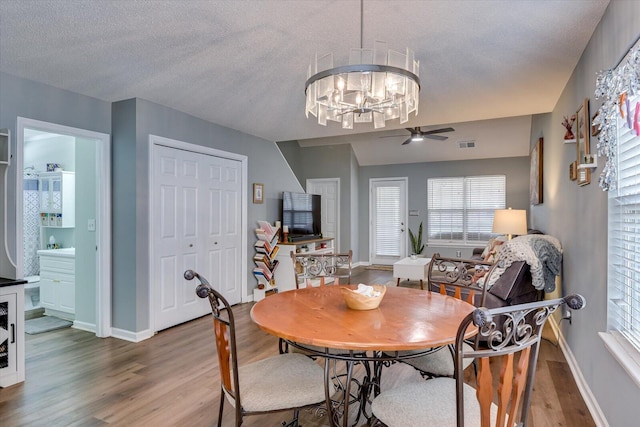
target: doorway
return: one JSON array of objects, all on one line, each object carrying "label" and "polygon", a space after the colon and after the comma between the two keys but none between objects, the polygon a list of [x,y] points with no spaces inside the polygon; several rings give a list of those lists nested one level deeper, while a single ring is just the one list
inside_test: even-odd
[{"label": "doorway", "polygon": [[306,184],[306,192],[309,194],[316,194],[321,195],[321,230],[324,238],[334,238],[334,246],[336,252],[340,252],[340,178],[328,178],[324,179],[307,179]]},{"label": "doorway", "polygon": [[[67,265],[69,252],[75,257],[71,274],[67,273],[65,279],[70,277],[74,282],[70,285],[65,282],[65,301],[60,303],[63,312],[74,320],[74,327],[93,332],[99,337],[111,336],[111,222],[110,135],[26,118],[18,117],[17,129],[16,172],[16,257],[15,261],[17,277],[31,276],[37,278],[40,271],[38,250],[64,249]],[[47,212],[39,205],[62,196],[63,192],[67,195],[75,193],[84,195],[66,200],[67,209],[65,213],[58,212],[59,206]],[[57,180],[58,176],[73,179],[65,184]],[[28,144],[34,144],[36,150],[29,150]],[[35,228],[33,223],[34,215],[38,222]],[[47,300],[51,307],[55,302]],[[61,185],[68,189],[65,193]]]},{"label": "doorway", "polygon": [[370,262],[374,264],[389,265],[406,257],[407,247],[407,178],[390,178],[386,179],[370,179]]}]

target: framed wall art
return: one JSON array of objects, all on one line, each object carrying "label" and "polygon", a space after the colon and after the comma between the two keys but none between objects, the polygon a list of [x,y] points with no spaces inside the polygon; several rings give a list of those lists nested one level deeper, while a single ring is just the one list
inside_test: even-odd
[{"label": "framed wall art", "polygon": [[543,200],[542,194],[543,188],[543,138],[539,138],[539,139],[532,149],[530,155],[530,201],[531,205],[541,204]]},{"label": "framed wall art", "polygon": [[569,166],[569,178],[571,181],[575,181],[577,178],[577,161],[573,161]]},{"label": "framed wall art", "polygon": [[589,168],[580,168],[581,164],[590,163],[589,159],[591,158],[590,151],[590,140],[591,128],[589,110],[589,99],[585,98],[582,104],[578,109],[576,113],[576,143],[578,171],[577,184],[581,186],[589,184],[591,172]]},{"label": "framed wall art", "polygon": [[264,184],[260,183],[254,183],[253,186],[253,203],[256,204],[262,204],[264,201]]}]

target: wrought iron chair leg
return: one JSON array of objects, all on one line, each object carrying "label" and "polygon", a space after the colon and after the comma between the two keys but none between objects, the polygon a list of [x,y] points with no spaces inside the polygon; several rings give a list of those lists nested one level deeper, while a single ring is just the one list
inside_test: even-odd
[{"label": "wrought iron chair leg", "polygon": [[224,406],[224,402],[226,398],[224,394],[224,392],[221,388],[220,401],[218,419],[218,427],[222,427],[222,419]]},{"label": "wrought iron chair leg", "polygon": [[295,409],[294,412],[294,416],[292,420],[287,423],[288,422],[284,421],[280,424],[284,427],[302,427],[298,424],[299,418],[299,409]]}]

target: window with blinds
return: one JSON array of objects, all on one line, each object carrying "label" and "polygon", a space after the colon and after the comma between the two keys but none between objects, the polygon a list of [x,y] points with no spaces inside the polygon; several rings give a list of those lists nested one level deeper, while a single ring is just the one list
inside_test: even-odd
[{"label": "window with blinds", "polygon": [[[609,204],[608,217],[609,235],[608,262],[609,266],[608,277],[608,290],[609,306],[608,310],[609,330],[619,331],[634,347],[640,351],[640,137],[633,132],[633,121],[630,127],[626,117],[618,119],[617,190],[609,192]],[[631,100],[631,105],[640,108],[640,95]],[[630,113],[631,119],[635,116]]]},{"label": "window with blinds", "polygon": [[429,178],[427,184],[428,234],[428,243],[437,245],[449,243],[462,244],[473,244],[484,243],[492,237],[493,218],[495,209],[504,209],[506,197],[506,175],[488,175],[484,176],[438,178]]}]

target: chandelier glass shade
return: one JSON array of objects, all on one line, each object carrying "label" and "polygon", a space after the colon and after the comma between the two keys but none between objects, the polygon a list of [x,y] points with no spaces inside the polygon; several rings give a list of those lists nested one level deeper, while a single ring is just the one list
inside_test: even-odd
[{"label": "chandelier glass shade", "polygon": [[388,49],[385,42],[376,41],[373,49],[351,49],[349,57],[349,65],[334,67],[332,54],[314,57],[309,65],[307,79],[305,86],[306,102],[305,112],[307,119],[310,114],[317,118],[318,124],[326,126],[328,120],[340,122],[345,129],[353,129],[353,123],[373,123],[375,129],[384,128],[387,120],[400,119],[400,123],[407,122],[411,113],[418,114],[420,84],[419,75],[419,61],[415,60],[414,52],[408,49],[403,53]]}]

